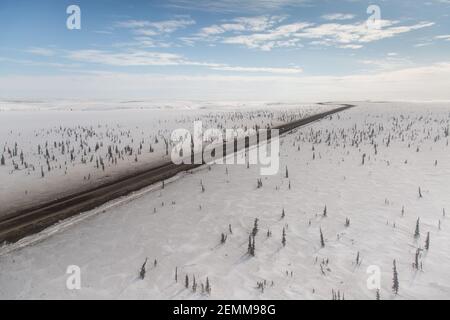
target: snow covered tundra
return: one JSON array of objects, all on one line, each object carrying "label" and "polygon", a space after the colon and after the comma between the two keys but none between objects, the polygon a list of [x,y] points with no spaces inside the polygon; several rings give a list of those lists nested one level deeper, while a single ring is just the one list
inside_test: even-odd
[{"label": "snow covered tundra", "polygon": [[4,245],[0,250],[0,298],[89,299],[117,298],[168,299],[450,299],[450,228],[446,210],[450,210],[450,151],[449,147],[450,105],[437,103],[355,103],[357,107],[316,122],[280,137],[280,165],[277,175],[261,176],[258,165],[207,165],[168,181],[165,186],[155,185],[49,228],[16,244]]}]

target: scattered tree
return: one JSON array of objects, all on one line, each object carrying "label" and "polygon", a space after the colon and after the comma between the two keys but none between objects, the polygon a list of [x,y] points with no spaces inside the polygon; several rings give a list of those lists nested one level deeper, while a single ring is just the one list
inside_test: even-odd
[{"label": "scattered tree", "polygon": [[320,241],[322,249],[324,246],[325,248],[325,243],[323,235],[321,228],[320,229]]},{"label": "scattered tree", "polygon": [[346,218],[345,225],[345,227],[349,227],[350,225],[350,219],[348,218]]},{"label": "scattered tree", "polygon": [[259,188],[257,189],[262,188],[263,185],[262,180],[263,179],[257,179],[257,188]]},{"label": "scattered tree", "polygon": [[211,294],[211,287],[208,276],[206,279],[206,288],[205,286],[206,293]]},{"label": "scattered tree", "polygon": [[399,290],[399,285],[398,274],[396,265],[396,261],[394,258],[393,263],[393,284],[392,288],[394,293],[397,295]]},{"label": "scattered tree", "polygon": [[430,242],[430,232],[427,232],[427,235],[425,243],[425,249],[428,250],[429,250]]},{"label": "scattered tree", "polygon": [[221,244],[225,244],[227,237],[223,232],[221,235]]},{"label": "scattered tree", "polygon": [[359,266],[361,263],[360,257],[360,253],[358,250],[356,258],[356,266]]},{"label": "scattered tree", "polygon": [[175,271],[175,280],[177,283],[178,279],[178,270],[176,266]]},{"label": "scattered tree", "polygon": [[148,258],[146,258],[145,261],[141,267],[141,269],[139,275],[142,280],[145,278],[146,270],[147,269],[145,269]]},{"label": "scattered tree", "polygon": [[254,225],[252,232],[253,237],[255,237],[257,235],[258,231],[258,218],[255,218]]},{"label": "scattered tree", "polygon": [[420,218],[418,218],[416,224],[414,235],[415,238],[416,236],[416,238],[420,236]]},{"label": "scattered tree", "polygon": [[255,256],[255,237],[251,235],[249,235],[248,252],[249,255],[254,256]]},{"label": "scattered tree", "polygon": [[195,293],[197,288],[197,285],[195,275],[193,277],[192,291]]},{"label": "scattered tree", "polygon": [[415,255],[415,259],[413,265],[414,269],[419,270],[420,265],[419,261],[420,255],[420,249],[417,249]]}]

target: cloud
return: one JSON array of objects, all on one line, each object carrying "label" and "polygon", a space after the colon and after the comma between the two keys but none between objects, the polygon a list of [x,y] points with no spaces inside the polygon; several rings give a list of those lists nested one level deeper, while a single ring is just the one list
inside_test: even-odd
[{"label": "cloud", "polygon": [[276,28],[264,33],[255,33],[248,35],[244,35],[232,36],[224,38],[221,42],[228,44],[238,44],[243,45],[249,48],[256,48],[260,49],[264,51],[269,51],[274,48],[279,47],[293,46],[301,40],[293,37],[299,31],[306,28],[312,24],[300,22],[302,23],[295,23],[283,25],[276,27]]},{"label": "cloud", "polygon": [[257,73],[262,72],[266,73],[283,74],[299,74],[303,72],[303,69],[299,68],[300,67],[284,68],[278,68],[256,67],[235,67],[225,66],[222,66],[218,67],[212,67],[211,69],[215,70],[224,71],[245,72]]},{"label": "cloud", "polygon": [[404,69],[410,67],[414,67],[414,63],[410,60],[405,58],[398,57],[396,54],[392,55],[392,53],[381,59],[364,59],[359,61],[359,63],[369,66],[373,68],[378,71],[382,71],[395,70]]},{"label": "cloud", "polygon": [[366,100],[370,99],[383,100],[450,100],[450,62],[442,62],[426,66],[408,68],[392,71],[385,71],[372,74],[363,74],[343,76],[260,76],[247,75],[243,76],[209,75],[187,76],[175,76],[152,74],[136,74],[114,73],[56,76],[0,76],[0,84],[4,97],[37,98],[61,98],[72,96],[89,99],[113,98],[124,99],[131,98],[225,100],[317,101],[338,100]]},{"label": "cloud", "polygon": [[338,20],[340,21],[345,20],[350,20],[355,18],[355,15],[351,14],[335,13],[334,14],[330,14],[324,15],[322,17],[323,19],[331,21]]},{"label": "cloud", "polygon": [[5,57],[0,57],[0,62],[10,63],[23,65],[28,66],[42,67],[61,68],[67,68],[67,69],[75,67],[79,67],[79,64],[74,64],[53,62],[39,61],[32,60],[28,59],[17,59]]},{"label": "cloud", "polygon": [[[275,19],[262,16],[254,20],[252,24],[245,24],[242,19],[240,23],[230,23],[219,25],[213,25],[202,29],[199,34],[193,37],[184,37],[182,40],[191,45],[198,41],[204,41],[219,42],[227,44],[232,44],[244,46],[248,48],[269,51],[275,48],[290,47],[301,47],[308,43],[313,45],[330,46],[346,49],[358,49],[363,48],[364,44],[389,38],[416,30],[433,26],[434,22],[419,22],[415,24],[405,26],[399,25],[399,21],[384,20],[380,20],[380,28],[369,28],[366,22],[346,23],[331,23],[317,24],[306,22],[297,22],[286,24],[280,24],[284,19],[284,17],[278,17]],[[345,18],[350,18],[350,15],[338,14],[328,15],[329,20],[342,20]]]},{"label": "cloud", "polygon": [[194,61],[187,59],[180,55],[176,54],[159,52],[139,51],[135,51],[115,53],[106,51],[96,50],[81,50],[77,51],[71,52],[66,56],[70,59],[78,61],[120,67],[143,66],[187,66],[204,67],[217,71],[240,72],[287,74],[298,74],[302,72],[302,69],[298,67],[284,68],[262,67],[254,67],[232,66],[225,64],[208,62]]},{"label": "cloud", "polygon": [[51,49],[38,47],[32,47],[24,51],[37,55],[44,56],[50,57],[48,56],[53,56],[55,53],[55,51]]},{"label": "cloud", "polygon": [[368,28],[365,22],[362,22],[354,24],[346,24],[330,23],[304,29],[302,33],[298,33],[293,36],[308,39],[319,39],[333,45],[338,45],[358,48],[363,44],[393,37],[397,35],[432,26],[434,22],[421,22],[413,25],[405,26],[397,26],[398,22],[397,21],[381,20],[380,23],[381,28]]},{"label": "cloud", "polygon": [[438,35],[440,36],[436,36],[435,39],[440,40],[450,41],[450,35]]},{"label": "cloud", "polygon": [[167,5],[170,7],[180,8],[186,10],[194,10],[209,11],[225,13],[259,12],[275,11],[284,8],[306,6],[311,6],[313,1],[309,0],[223,0],[219,1],[203,0],[168,0]]},{"label": "cloud", "polygon": [[70,59],[78,61],[124,67],[125,66],[162,66],[181,65],[187,62],[180,55],[169,53],[152,52],[144,51],[139,51],[115,53],[98,50],[77,50],[69,53],[67,57]]},{"label": "cloud", "polygon": [[128,20],[119,22],[115,25],[119,26],[117,27],[133,29],[136,34],[148,36],[153,36],[163,34],[172,33],[176,31],[187,27],[196,23],[194,19],[188,18],[179,18],[181,19],[176,19],[160,21],[136,20]]},{"label": "cloud", "polygon": [[345,49],[359,49],[363,48],[363,45],[353,44],[347,44],[343,45],[339,45],[338,48]]},{"label": "cloud", "polygon": [[218,25],[214,25],[207,27],[201,29],[198,35],[201,36],[208,36],[221,34],[229,32],[260,32],[268,29],[279,23],[286,18],[282,16],[257,16],[255,17],[238,17]]}]

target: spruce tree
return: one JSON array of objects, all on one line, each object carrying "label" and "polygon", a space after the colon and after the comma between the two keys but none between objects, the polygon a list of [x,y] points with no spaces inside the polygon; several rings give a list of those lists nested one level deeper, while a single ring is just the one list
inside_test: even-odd
[{"label": "spruce tree", "polygon": [[427,236],[425,243],[425,249],[428,250],[429,250],[430,242],[430,231],[429,233],[428,231]]},{"label": "spruce tree", "polygon": [[286,244],[286,237],[285,228],[283,228],[282,235],[282,242],[283,248]]},{"label": "spruce tree", "polygon": [[416,223],[415,234],[414,232],[414,237],[416,237],[416,238],[420,236],[420,218],[418,218]]},{"label": "spruce tree", "polygon": [[396,261],[394,258],[393,263],[393,284],[392,288],[394,293],[397,294],[398,294],[399,288],[399,283],[397,269],[396,265]]},{"label": "spruce tree", "polygon": [[350,225],[350,219],[348,218],[346,218],[345,225],[345,227],[349,227]]},{"label": "spruce tree", "polygon": [[205,289],[208,294],[212,293],[211,292],[211,288],[208,276],[206,279],[206,287]]},{"label": "spruce tree", "polygon": [[325,248],[325,244],[323,234],[321,228],[320,229],[320,241],[322,249],[324,246]]},{"label": "spruce tree", "polygon": [[255,236],[256,236],[256,235],[258,231],[258,218],[256,218],[254,222],[254,226],[252,231],[252,235]]},{"label": "spruce tree", "polygon": [[139,275],[142,280],[145,278],[146,271],[145,266],[146,268],[146,264],[148,259],[146,257],[145,261],[141,267],[140,273]]},{"label": "spruce tree", "polygon": [[4,166],[5,164],[5,158],[3,154],[2,155],[2,156],[0,160],[0,165]]},{"label": "spruce tree", "polygon": [[414,267],[417,271],[419,269],[419,265],[420,249],[417,249],[415,255]]},{"label": "spruce tree", "polygon": [[197,285],[196,281],[195,276],[193,276],[193,280],[192,289],[195,294],[196,291]]},{"label": "spruce tree", "polygon": [[255,256],[255,238],[253,235],[252,240],[252,256]]},{"label": "spruce tree", "polygon": [[251,235],[249,235],[248,252],[249,255],[254,256],[255,256],[255,237]]},{"label": "spruce tree", "polygon": [[325,205],[323,212],[323,217],[327,217],[327,206]]},{"label": "spruce tree", "polygon": [[185,280],[185,288],[189,288],[189,278],[187,274],[186,273]]},{"label": "spruce tree", "polygon": [[221,244],[224,244],[226,241],[226,236],[223,232],[221,235]]}]

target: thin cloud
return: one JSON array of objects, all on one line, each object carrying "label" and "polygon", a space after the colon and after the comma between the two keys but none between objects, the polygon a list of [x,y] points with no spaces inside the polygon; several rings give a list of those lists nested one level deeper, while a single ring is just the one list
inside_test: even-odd
[{"label": "thin cloud", "polygon": [[229,32],[260,32],[268,29],[283,21],[286,18],[283,16],[257,16],[255,17],[238,17],[221,24],[217,24],[202,28],[198,34],[200,36],[208,36],[221,34]]},{"label": "thin cloud", "polygon": [[388,54],[385,58],[379,59],[368,59],[360,60],[359,62],[364,65],[368,66],[377,71],[383,71],[396,70],[410,68],[415,66],[411,60],[404,58],[399,57],[396,55]]},{"label": "thin cloud", "polygon": [[55,51],[51,49],[39,47],[32,47],[24,51],[37,55],[49,57],[49,56],[53,56],[55,53]]},{"label": "thin cloud", "polygon": [[121,21],[116,24],[118,27],[132,29],[136,34],[148,36],[156,36],[156,35],[172,33],[180,29],[183,29],[196,23],[194,19],[188,18],[183,18],[181,19],[176,19],[159,21],[137,20],[131,20]]},{"label": "thin cloud", "polygon": [[168,7],[177,8],[188,10],[213,11],[214,12],[240,13],[245,12],[264,12],[282,9],[283,8],[307,6],[312,6],[314,1],[308,0],[223,0],[219,1],[201,0],[168,0],[167,5]]},{"label": "thin cloud", "polygon": [[435,39],[440,40],[450,41],[450,35],[438,35],[440,36],[436,36]]},{"label": "thin cloud", "polygon": [[209,62],[195,61],[190,60],[180,55],[176,54],[160,52],[138,51],[116,53],[98,50],[78,50],[80,51],[70,52],[67,57],[70,59],[82,62],[107,65],[117,67],[153,66],[185,66],[204,67],[218,71],[263,73],[286,74],[300,74],[303,70],[298,67],[285,68],[263,67],[254,67],[232,66],[225,64]]},{"label": "thin cloud", "polygon": [[263,33],[256,33],[248,35],[244,35],[232,36],[224,38],[221,42],[228,44],[236,44],[243,45],[249,48],[255,48],[260,49],[264,51],[269,51],[273,49],[273,48],[291,46],[301,41],[293,37],[293,36],[301,30],[312,25],[308,23],[293,23],[289,24],[279,26],[267,32]]},{"label": "thin cloud", "polygon": [[213,67],[210,69],[222,71],[244,72],[258,73],[262,72],[264,73],[285,74],[299,74],[303,72],[303,69],[297,67],[291,68],[278,68],[256,67],[238,67],[223,66],[219,67]]},{"label": "thin cloud", "polygon": [[381,28],[377,29],[373,28],[368,28],[365,22],[361,22],[352,24],[329,23],[318,25],[307,23],[296,23],[281,25],[273,29],[263,33],[257,33],[225,37],[221,41],[228,44],[236,44],[245,46],[254,49],[260,49],[264,51],[268,51],[278,47],[282,47],[287,43],[294,44],[310,40],[314,45],[321,44],[328,46],[334,45],[339,48],[354,49],[362,48],[364,44],[389,38],[416,30],[433,26],[434,22],[420,22],[413,25],[403,26],[399,26],[397,21],[381,20],[380,22]]},{"label": "thin cloud", "polygon": [[186,63],[182,56],[176,54],[144,51],[137,51],[122,53],[116,53],[98,50],[77,50],[69,53],[67,57],[70,59],[78,61],[124,67],[127,66],[163,66],[180,65]]},{"label": "thin cloud", "polygon": [[335,13],[331,14],[324,15],[321,17],[325,20],[333,21],[337,21],[350,20],[355,18],[355,15],[351,14]]},{"label": "thin cloud", "polygon": [[0,87],[12,97],[17,96],[24,99],[24,92],[30,97],[60,98],[70,96],[76,96],[84,98],[130,98],[232,100],[293,100],[297,101],[354,100],[382,99],[387,100],[450,100],[450,62],[442,62],[423,66],[375,73],[351,74],[344,76],[312,76],[247,75],[243,76],[229,75],[204,75],[192,76],[148,74],[111,73],[62,76],[0,76]]}]

